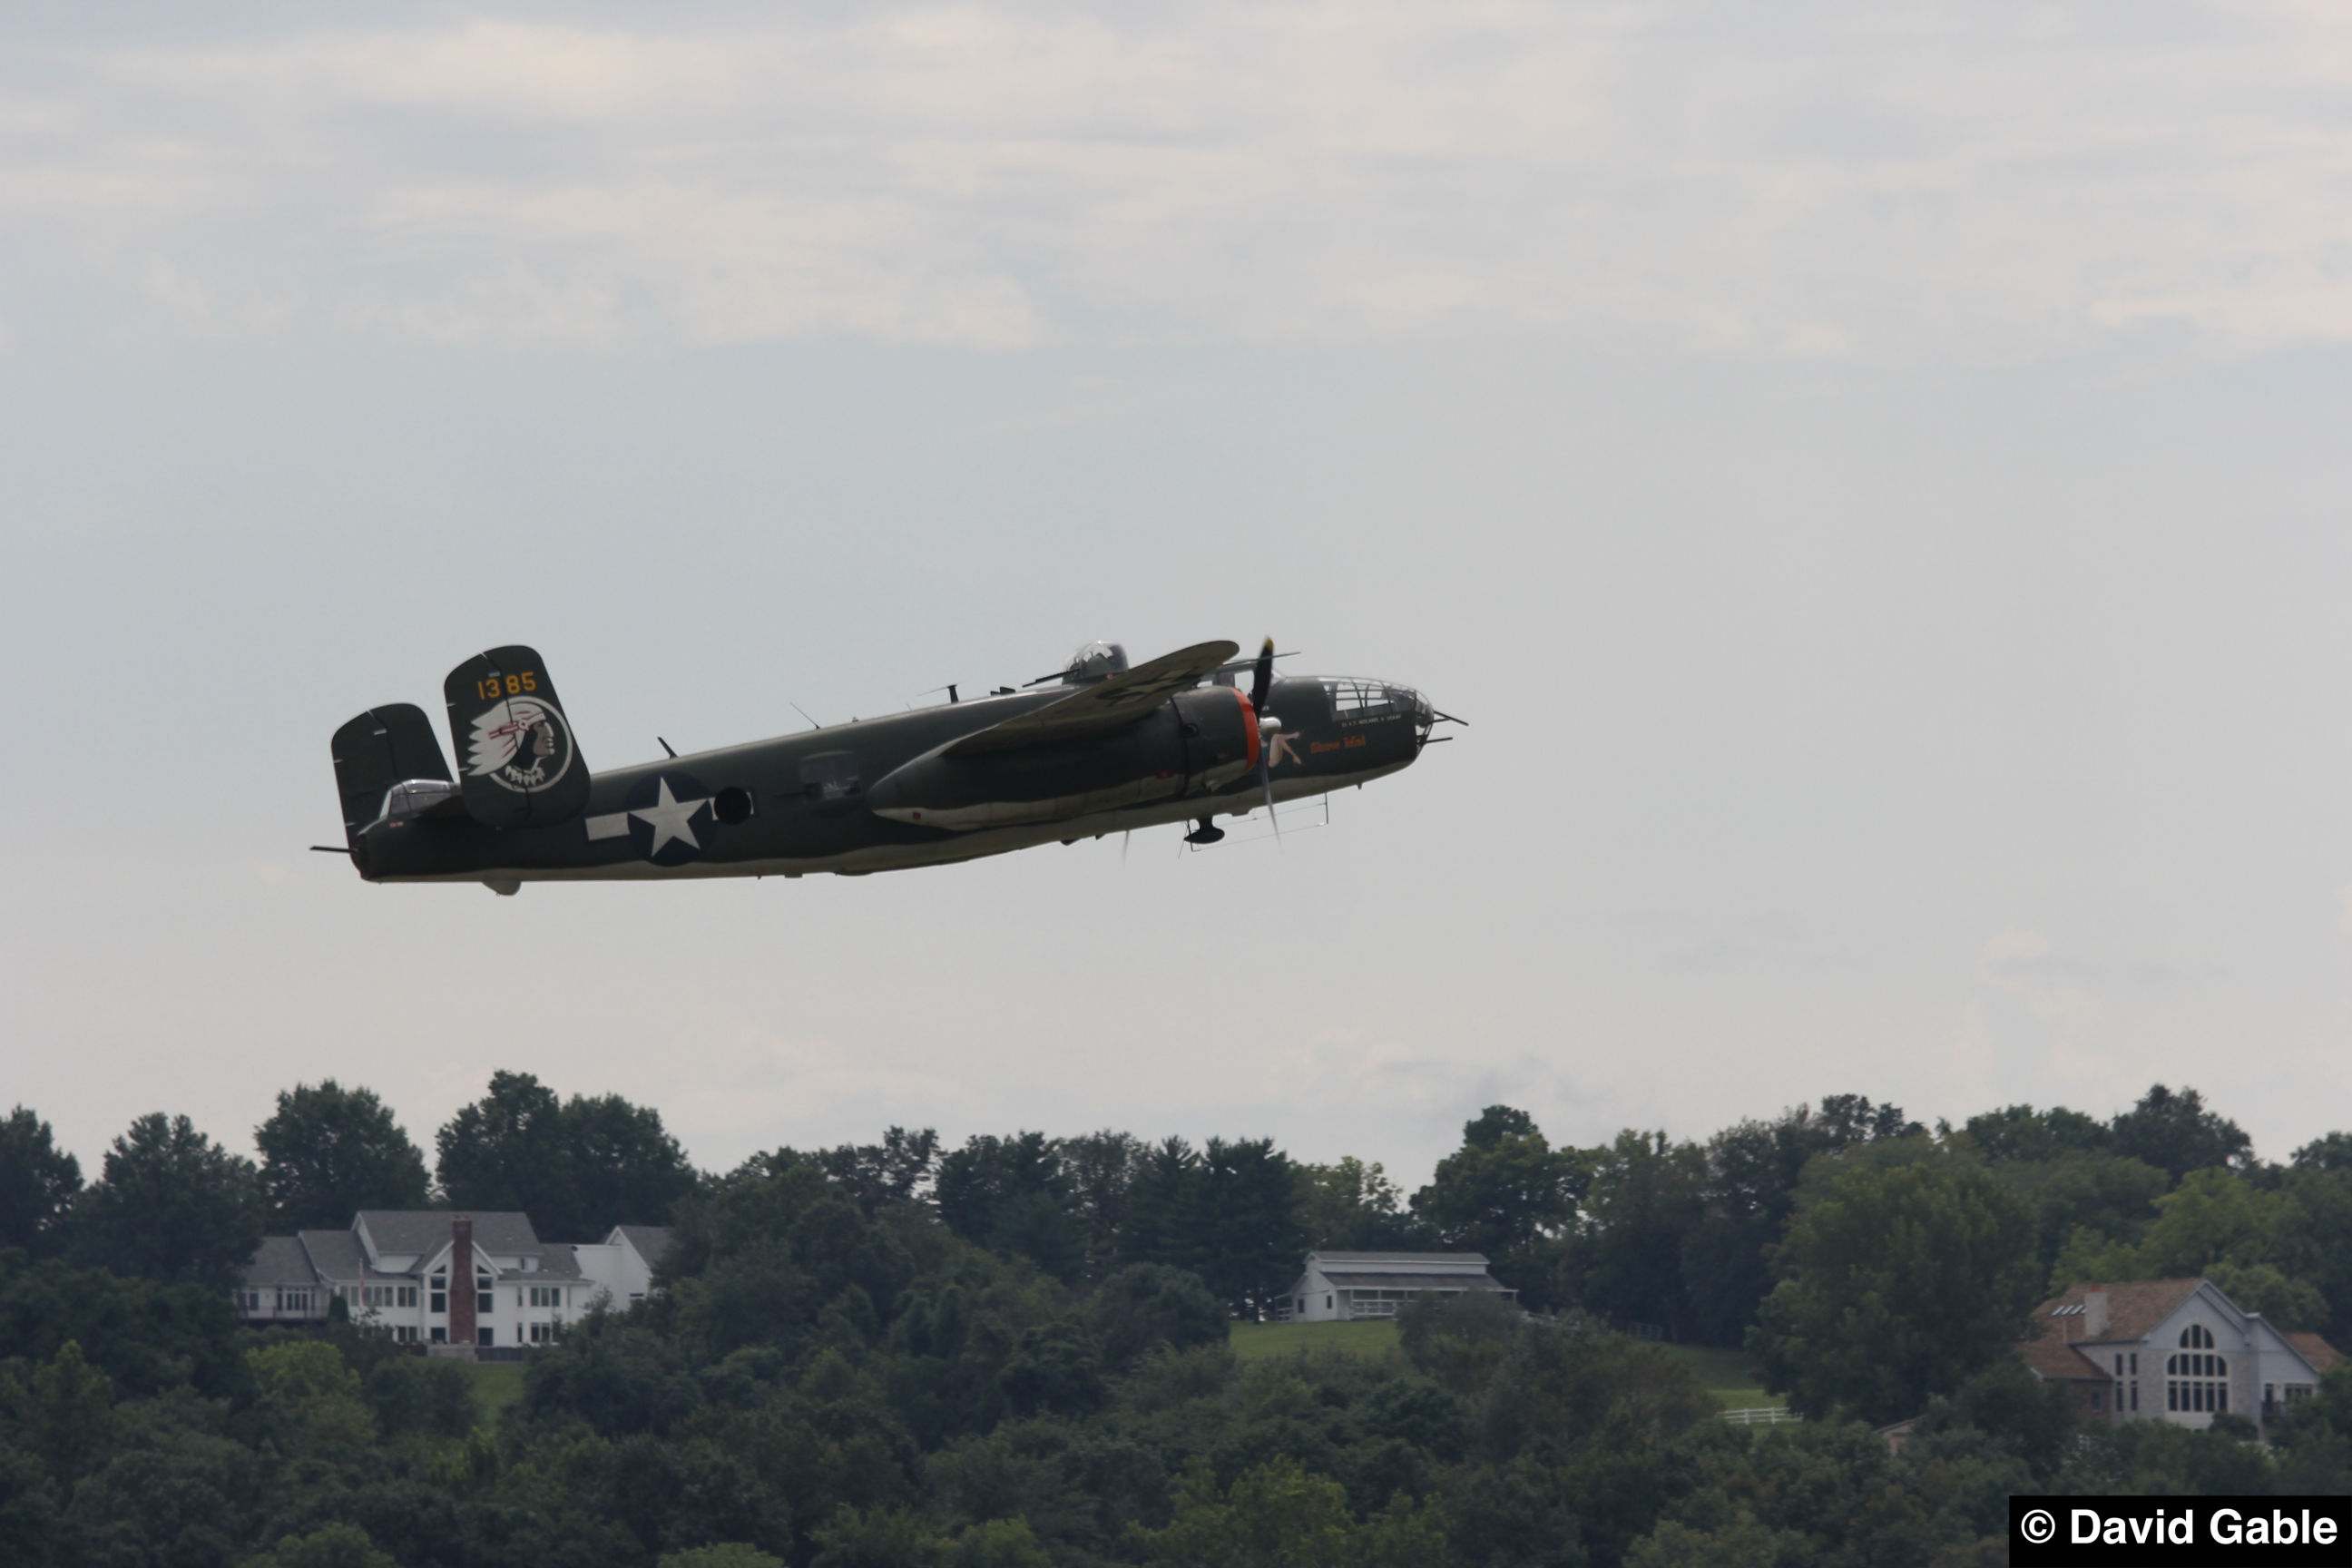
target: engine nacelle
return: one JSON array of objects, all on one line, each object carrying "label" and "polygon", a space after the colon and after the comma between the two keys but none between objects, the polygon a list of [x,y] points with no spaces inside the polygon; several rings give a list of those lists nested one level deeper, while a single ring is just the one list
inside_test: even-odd
[{"label": "engine nacelle", "polygon": [[1260,751],[1259,721],[1245,695],[1232,688],[1213,687],[1182,691],[1152,713],[1110,734],[1053,742],[961,757],[947,754],[953,743],[915,759],[870,785],[866,805],[876,815],[914,825],[964,831],[1063,821],[1213,791],[1255,766]]}]

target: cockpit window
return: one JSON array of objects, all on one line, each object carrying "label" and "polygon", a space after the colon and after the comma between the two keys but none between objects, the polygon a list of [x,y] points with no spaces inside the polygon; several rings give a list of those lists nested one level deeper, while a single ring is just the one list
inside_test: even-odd
[{"label": "cockpit window", "polygon": [[1128,656],[1122,644],[1097,641],[1083,646],[1075,652],[1064,678],[1064,683],[1073,685],[1089,683],[1127,672],[1129,667]]},{"label": "cockpit window", "polygon": [[1398,706],[1390,688],[1382,683],[1345,679],[1327,680],[1333,717],[1339,720],[1368,718],[1388,713]]},{"label": "cockpit window", "polygon": [[841,800],[857,795],[862,787],[856,758],[849,752],[814,754],[802,760],[799,772],[804,796],[811,801],[823,802]]}]

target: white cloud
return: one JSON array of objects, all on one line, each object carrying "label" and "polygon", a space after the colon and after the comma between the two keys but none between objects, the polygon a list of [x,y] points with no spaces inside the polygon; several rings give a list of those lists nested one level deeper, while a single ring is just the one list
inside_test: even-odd
[{"label": "white cloud", "polygon": [[1352,339],[1466,330],[1570,330],[1773,355],[2028,357],[2161,324],[2226,348],[2352,336],[2352,167],[2341,88],[2352,76],[2352,20],[2329,7],[2165,5],[1990,16],[1973,8],[1327,5],[1309,2],[1094,14],[1011,5],[920,5],[746,25],[680,13],[635,31],[493,20],[299,34],[230,47],[19,52],[0,127],[0,216],[67,258],[250,254],[329,321],[421,337],[734,342],[825,334],[1005,347],[1066,335]]}]

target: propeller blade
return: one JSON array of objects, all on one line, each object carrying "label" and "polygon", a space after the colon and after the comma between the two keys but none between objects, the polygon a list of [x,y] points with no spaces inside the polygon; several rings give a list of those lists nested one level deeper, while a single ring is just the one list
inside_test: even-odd
[{"label": "propeller blade", "polygon": [[1267,811],[1279,850],[1281,834],[1270,774],[1270,764],[1266,757],[1261,754],[1259,773]]},{"label": "propeller blade", "polygon": [[1263,719],[1265,715],[1265,706],[1270,695],[1275,655],[1275,641],[1269,635],[1265,640],[1253,669],[1253,682],[1250,696],[1253,710]]}]

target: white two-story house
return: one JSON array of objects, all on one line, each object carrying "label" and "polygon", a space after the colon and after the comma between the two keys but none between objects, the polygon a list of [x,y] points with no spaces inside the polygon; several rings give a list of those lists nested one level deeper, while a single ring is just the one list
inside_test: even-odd
[{"label": "white two-story house", "polygon": [[2079,1286],[2040,1305],[2032,1315],[2035,1334],[2021,1348],[2026,1363],[2042,1378],[2071,1386],[2082,1417],[2116,1422],[2155,1419],[2201,1429],[2222,1413],[2241,1414],[2265,1428],[2289,1403],[2312,1396],[2321,1375],[2339,1356],[2318,1334],[2282,1331],[2256,1313],[2243,1311],[2208,1279],[2184,1279]]},{"label": "white two-story house", "polygon": [[310,1230],[266,1240],[236,1291],[239,1316],[252,1324],[322,1322],[341,1298],[352,1322],[388,1331],[398,1342],[519,1348],[551,1341],[559,1325],[579,1317],[600,1300],[623,1309],[650,1292],[652,1272],[670,1239],[664,1227],[616,1226],[602,1243],[542,1243],[524,1213],[361,1211],[347,1230]]}]

